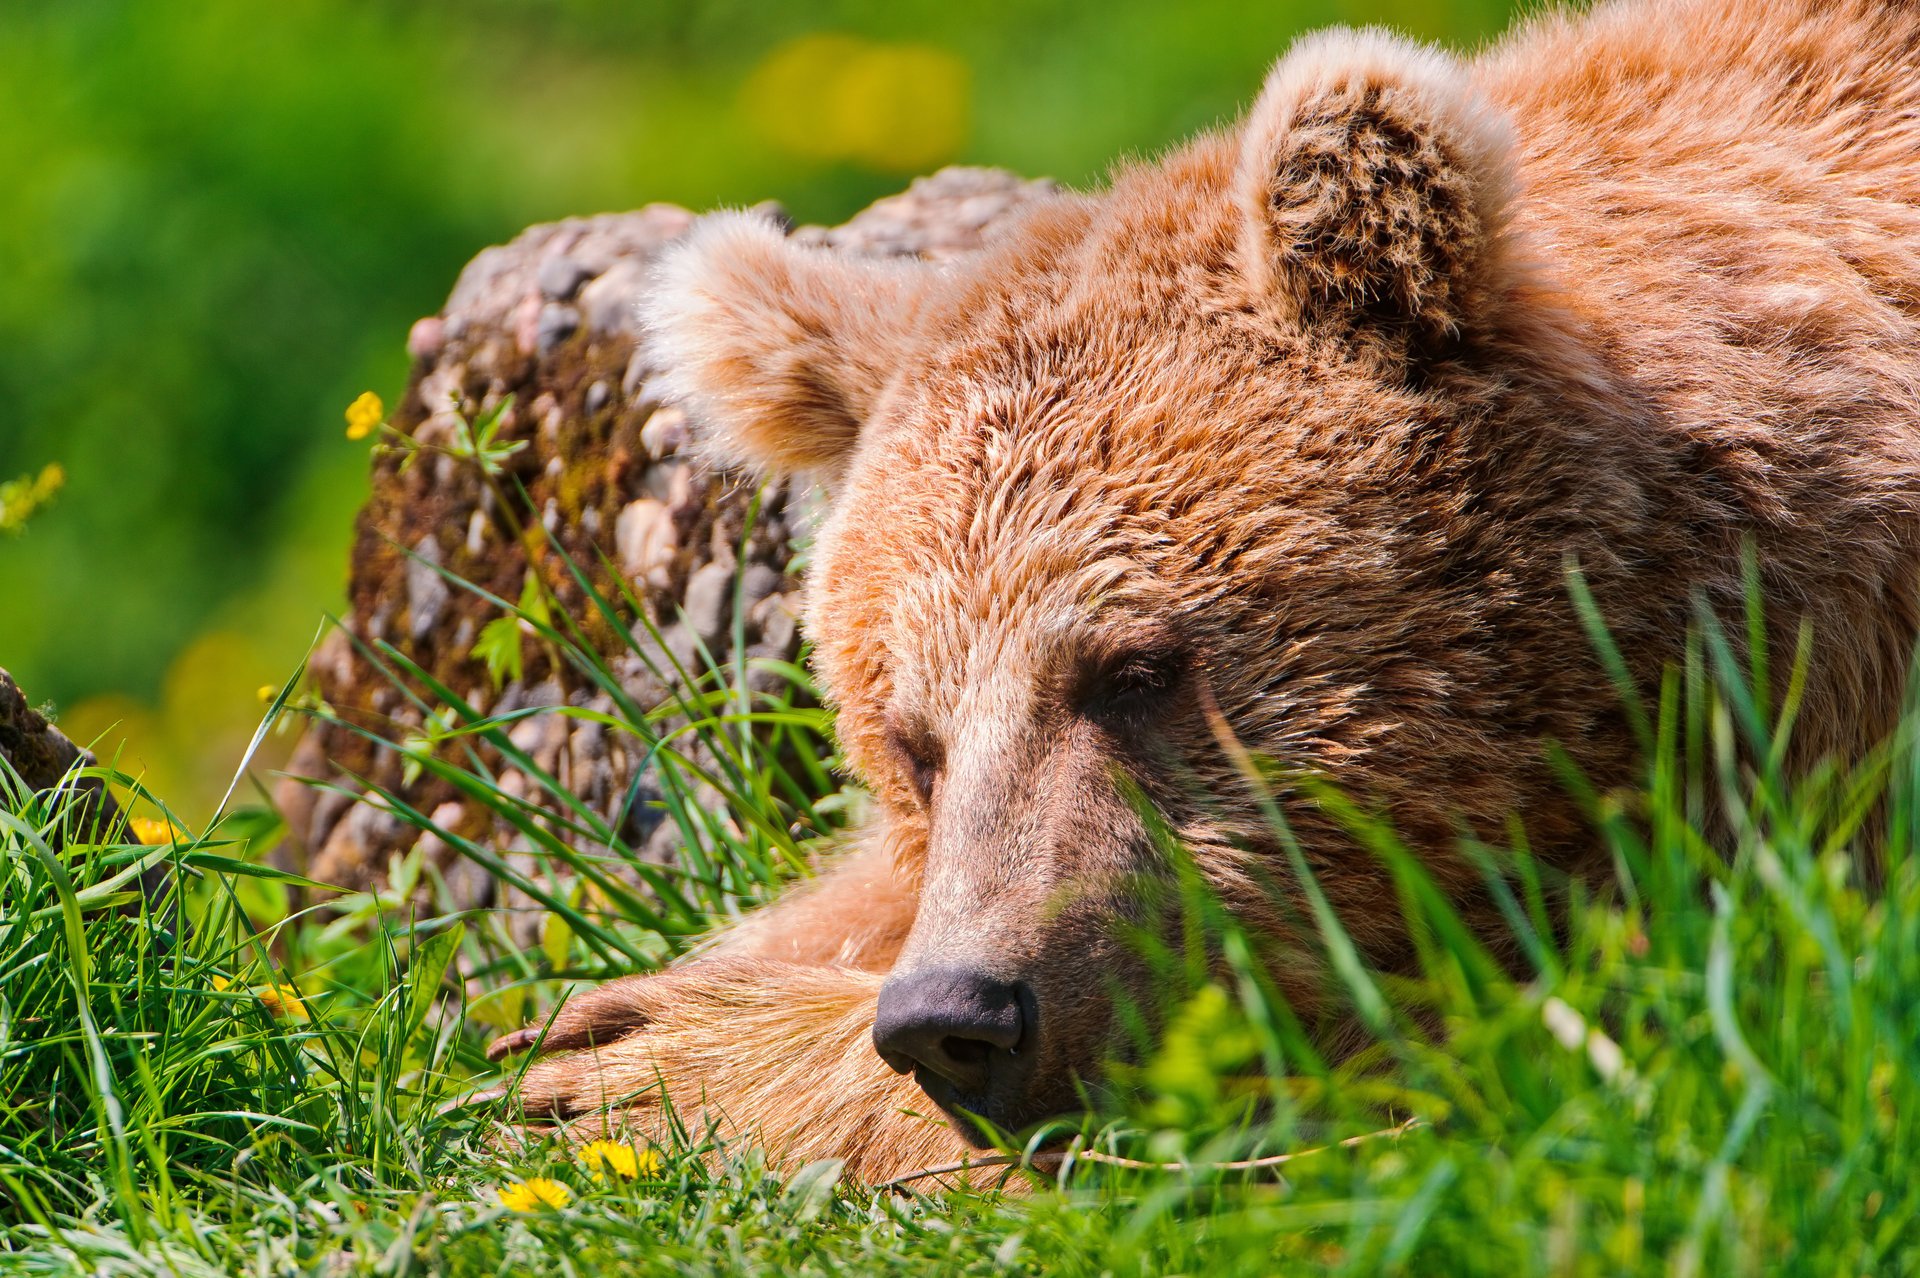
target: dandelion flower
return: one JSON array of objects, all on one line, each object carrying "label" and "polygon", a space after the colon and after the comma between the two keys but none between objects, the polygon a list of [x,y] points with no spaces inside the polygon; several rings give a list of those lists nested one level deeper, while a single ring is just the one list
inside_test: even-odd
[{"label": "dandelion flower", "polygon": [[652,1149],[639,1151],[630,1145],[604,1140],[597,1140],[580,1147],[576,1156],[581,1165],[591,1171],[596,1182],[605,1180],[604,1171],[610,1171],[622,1178],[630,1180],[658,1174],[665,1163],[659,1151]]},{"label": "dandelion flower", "polygon": [[129,830],[139,843],[149,845],[163,845],[177,842],[181,832],[168,821],[162,819],[145,817],[132,817],[129,822]]},{"label": "dandelion flower", "polygon": [[524,1182],[517,1182],[498,1188],[497,1193],[503,1205],[515,1212],[530,1213],[546,1208],[561,1209],[571,1201],[571,1194],[565,1185],[548,1178],[531,1178]]},{"label": "dandelion flower", "polygon": [[372,391],[361,393],[346,410],[347,438],[356,441],[366,438],[381,424],[385,416],[385,407],[380,397]]},{"label": "dandelion flower", "polygon": [[254,992],[269,1014],[287,1019],[306,1020],[308,1015],[297,988],[289,984],[275,983],[262,987]]},{"label": "dandelion flower", "polygon": [[[297,987],[284,983],[274,983],[251,990],[253,994],[270,1014],[287,1019],[307,1020],[309,1016]],[[219,974],[213,974],[210,981],[212,988],[219,993],[237,988],[235,982]]]},{"label": "dandelion flower", "polygon": [[16,535],[24,530],[29,519],[51,502],[66,483],[66,472],[59,463],[49,463],[35,476],[25,476],[0,482],[0,531]]}]

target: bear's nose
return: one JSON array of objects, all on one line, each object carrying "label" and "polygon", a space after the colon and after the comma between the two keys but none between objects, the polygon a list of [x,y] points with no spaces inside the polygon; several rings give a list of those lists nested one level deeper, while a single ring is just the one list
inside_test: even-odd
[{"label": "bear's nose", "polygon": [[881,988],[873,1034],[875,1048],[890,1067],[901,1074],[920,1066],[946,1079],[962,1093],[979,1094],[987,1089],[990,1062],[995,1049],[1011,1053],[1022,1041],[1025,1019],[1016,987],[971,972],[951,969],[932,969],[893,976]]}]

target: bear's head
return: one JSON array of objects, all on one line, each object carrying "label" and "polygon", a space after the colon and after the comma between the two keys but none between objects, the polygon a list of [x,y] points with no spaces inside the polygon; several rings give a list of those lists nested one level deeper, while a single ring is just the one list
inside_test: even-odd
[{"label": "bear's head", "polygon": [[[1168,831],[1265,951],[1266,966],[1303,1015],[1329,1015],[1304,895],[1241,768],[1250,751],[1287,801],[1290,778],[1314,773],[1388,814],[1447,890],[1470,903],[1479,878],[1452,849],[1462,831],[1500,837],[1510,813],[1527,808],[1536,847],[1571,846],[1576,819],[1538,757],[1539,739],[1594,740],[1609,699],[1564,610],[1564,556],[1606,554],[1575,506],[1641,501],[1630,476],[1569,470],[1593,429],[1554,345],[1553,308],[1519,267],[1509,223],[1511,138],[1453,60],[1376,34],[1334,33],[1307,39],[1279,63],[1243,125],[1118,177],[1108,192],[1047,200],[977,254],[951,265],[854,258],[788,243],[773,226],[741,214],[708,218],[664,263],[647,319],[658,359],[722,456],[753,468],[815,478],[830,498],[811,568],[808,628],[847,757],[877,798],[901,873],[920,884],[918,916],[881,999],[876,1045],[944,1105],[1011,1127],[1066,1109],[1111,1045],[1117,994],[1152,1003],[1138,932],[1170,928]],[[1287,811],[1307,865],[1368,956],[1391,965],[1406,953],[1390,873],[1329,816],[1305,803]]]}]

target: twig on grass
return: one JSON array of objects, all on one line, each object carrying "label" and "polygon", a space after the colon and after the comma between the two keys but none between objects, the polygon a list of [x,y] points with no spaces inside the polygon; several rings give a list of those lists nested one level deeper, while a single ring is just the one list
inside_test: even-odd
[{"label": "twig on grass", "polygon": [[1340,1147],[1350,1147],[1382,1137],[1396,1138],[1421,1125],[1421,1120],[1415,1117],[1389,1128],[1350,1137],[1333,1144],[1251,1159],[1207,1163],[1161,1162],[1139,1160],[1094,1150],[1073,1147],[1063,1151],[1046,1151],[1033,1155],[999,1154],[921,1169],[879,1183],[875,1189],[886,1190],[900,1188],[912,1181],[987,1167],[1028,1167],[1053,1172],[1073,1161],[1088,1162],[1131,1169],[1163,1172],[1256,1170],[1273,1167]]}]

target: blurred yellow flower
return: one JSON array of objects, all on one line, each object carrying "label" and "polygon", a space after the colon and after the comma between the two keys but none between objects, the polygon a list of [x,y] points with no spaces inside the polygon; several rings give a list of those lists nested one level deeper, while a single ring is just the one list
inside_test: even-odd
[{"label": "blurred yellow flower", "polygon": [[970,127],[970,79],[967,65],[948,51],[922,44],[878,42],[848,35],[815,32],[778,45],[742,84],[739,108],[766,140],[787,153],[822,162],[852,162],[882,172],[920,172],[950,161],[963,149]]},{"label": "blurred yellow flower", "polygon": [[591,1171],[596,1182],[605,1180],[603,1169],[629,1180],[658,1174],[664,1166],[664,1160],[659,1151],[652,1149],[639,1151],[630,1145],[604,1140],[596,1140],[580,1147],[576,1156],[581,1165]]},{"label": "blurred yellow flower", "polygon": [[0,482],[0,532],[17,534],[23,531],[29,519],[48,504],[65,485],[66,475],[63,466],[56,462],[47,464],[38,474]]},{"label": "blurred yellow flower", "polygon": [[263,704],[271,704],[279,692],[275,685],[261,685],[256,692],[257,699]]},{"label": "blurred yellow flower", "polygon": [[549,1207],[556,1209],[564,1208],[571,1201],[571,1193],[563,1184],[548,1178],[531,1178],[524,1182],[518,1182],[501,1187],[497,1192],[502,1204],[515,1212],[530,1213]]},{"label": "blurred yellow flower", "polygon": [[270,1014],[288,1019],[307,1020],[308,1015],[297,989],[289,984],[275,983],[256,989],[255,994]]},{"label": "blurred yellow flower", "polygon": [[364,439],[380,426],[385,416],[385,406],[380,397],[372,391],[362,393],[346,410],[347,436],[351,441]]},{"label": "blurred yellow flower", "polygon": [[128,824],[130,832],[139,843],[147,845],[162,845],[171,844],[183,837],[183,832],[164,819],[145,817],[132,817]]},{"label": "blurred yellow flower", "polygon": [[[309,1016],[297,988],[289,984],[276,982],[251,990],[253,994],[270,1014],[287,1019],[308,1020]],[[214,991],[223,992],[237,987],[235,982],[218,974],[211,976],[210,982]]]}]

